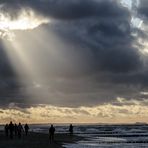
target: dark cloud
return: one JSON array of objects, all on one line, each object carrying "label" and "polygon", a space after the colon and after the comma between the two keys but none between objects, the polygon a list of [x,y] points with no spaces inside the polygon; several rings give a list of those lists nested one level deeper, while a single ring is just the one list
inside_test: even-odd
[{"label": "dark cloud", "polygon": [[[30,8],[39,13],[42,15],[47,16],[52,18],[61,19],[65,19],[69,20],[74,19],[78,19],[90,17],[94,17],[96,16],[101,18],[104,17],[108,18],[108,16],[116,17],[120,18],[121,17],[125,17],[123,18],[129,17],[129,12],[125,10],[127,10],[127,9],[121,6],[120,3],[115,0],[97,0],[99,1],[93,0],[53,0],[47,0],[41,1],[43,0],[38,0],[34,2],[33,0],[23,0],[25,1],[17,0],[10,0],[4,1],[2,0],[1,3],[6,5],[2,6],[4,12],[10,12],[10,16],[13,18],[17,17],[19,12],[20,11],[24,8]],[[107,8],[108,11],[103,11]],[[18,14],[17,12],[18,10]]]},{"label": "dark cloud", "polygon": [[[122,7],[116,1],[112,0],[98,0],[100,1],[92,0],[70,0],[72,1],[66,0],[57,0],[55,1],[49,0],[46,1],[37,3],[36,4],[32,3],[31,7],[35,9],[39,12],[40,12],[44,15],[46,15],[54,18],[63,19],[79,19],[89,17],[94,17],[96,16],[102,18],[100,17],[104,17],[108,18],[108,16],[117,17],[125,17],[129,16],[129,15],[128,11],[124,10],[126,9]],[[108,11],[104,11],[105,8],[108,8]],[[30,2],[28,5],[30,6]]]},{"label": "dark cloud", "polygon": [[[24,98],[28,97],[25,95],[21,89],[24,88],[25,88],[24,83],[21,82],[18,74],[14,68],[10,58],[7,53],[7,51],[4,43],[1,38],[0,41],[0,106],[3,107],[10,106],[8,105],[12,102],[16,102],[20,103],[23,102],[21,101],[26,102]],[[25,77],[24,78],[25,80]]]},{"label": "dark cloud", "polygon": [[[2,105],[6,103],[6,102],[9,103],[9,101],[7,102],[8,99],[6,98],[12,97],[13,93],[18,91],[19,87],[19,85],[18,80],[19,80],[18,76],[12,67],[10,60],[7,55],[4,44],[3,43],[1,39],[0,40],[0,102]],[[15,93],[15,97],[16,99],[16,95]]]},{"label": "dark cloud", "polygon": [[6,53],[5,48],[1,39],[0,40],[0,51],[1,55],[0,56],[1,56],[0,61],[0,77],[8,77],[8,78],[12,76],[13,74],[15,77],[15,71],[14,73],[12,66],[11,68],[10,62],[8,58]]},{"label": "dark cloud", "polygon": [[[0,63],[0,70],[2,70],[2,76],[10,75],[9,78],[3,79],[7,86],[6,93],[1,93],[1,98],[5,98],[5,101],[0,98],[0,103],[9,103],[14,102],[14,104],[23,108],[33,104],[43,104],[45,103],[60,106],[70,106],[74,107],[79,106],[90,106],[108,102],[112,103],[117,97],[124,97],[128,99],[134,98],[138,100],[140,91],[147,90],[148,82],[144,62],[137,46],[132,46],[137,43],[137,38],[131,34],[133,34],[133,30],[131,23],[131,12],[117,1],[113,0],[47,0],[43,1],[39,0],[35,2],[32,0],[26,0],[22,1],[16,0],[1,1],[0,2],[5,4],[2,8],[3,12],[8,12],[12,19],[16,19],[22,9],[31,9],[36,12],[36,14],[54,19],[48,24],[42,25],[33,30],[27,31],[16,31],[16,38],[20,44],[23,43],[23,47],[25,51],[31,54],[33,64],[38,68],[42,75],[38,75],[41,84],[39,86],[29,82],[25,85],[19,80],[17,80],[17,76],[10,72],[11,64]],[[34,96],[31,100],[26,99],[29,91],[38,95],[38,97]],[[3,56],[4,61],[8,61],[7,57]],[[11,93],[12,88],[16,89]],[[3,65],[8,65],[4,69]],[[43,33],[42,30],[46,30]]]},{"label": "dark cloud", "polygon": [[144,19],[144,17],[147,22],[148,14],[148,1],[146,0],[140,0],[140,5],[138,7],[138,12],[140,16]]},{"label": "dark cloud", "polygon": [[[118,12],[120,7],[116,5],[117,9],[116,10],[116,16],[113,17],[112,14],[108,14],[108,17],[102,15],[106,12],[99,14],[103,16],[93,18],[93,17],[70,22],[69,21],[63,22],[59,22],[55,24],[54,25],[55,32],[65,40],[70,43],[74,46],[78,46],[75,48],[79,48],[79,51],[74,50],[79,54],[81,53],[90,54],[85,57],[88,58],[89,56],[89,63],[92,68],[98,70],[117,72],[127,72],[139,69],[142,65],[138,51],[138,49],[134,48],[133,45],[136,41],[132,35],[132,29],[130,24],[131,22],[130,18],[128,14],[128,10],[122,12],[122,16],[118,17]],[[109,7],[114,11],[115,7]]]}]

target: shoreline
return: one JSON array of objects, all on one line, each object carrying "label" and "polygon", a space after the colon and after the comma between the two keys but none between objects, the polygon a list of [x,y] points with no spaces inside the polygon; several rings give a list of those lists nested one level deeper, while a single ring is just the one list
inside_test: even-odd
[{"label": "shoreline", "polygon": [[8,137],[6,137],[4,132],[2,130],[0,133],[0,148],[46,148],[50,147],[51,148],[64,148],[64,146],[63,145],[67,143],[68,144],[72,143],[76,143],[76,142],[81,140],[85,138],[78,136],[74,135],[72,136],[68,134],[61,134],[59,133],[55,134],[55,139],[53,143],[50,143],[49,139],[49,135],[44,133],[41,133],[29,132],[28,136],[25,136],[24,132],[21,139],[17,139],[19,138],[14,136],[13,140]]}]

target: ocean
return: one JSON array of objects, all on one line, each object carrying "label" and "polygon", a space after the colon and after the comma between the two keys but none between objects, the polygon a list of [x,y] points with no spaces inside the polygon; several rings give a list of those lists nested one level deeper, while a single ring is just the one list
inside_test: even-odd
[{"label": "ocean", "polygon": [[[137,124],[109,125],[81,125],[75,124],[74,127],[74,134],[85,138],[86,139],[82,141],[78,141],[77,143],[72,144],[64,143],[64,145],[62,145],[66,148],[120,148],[148,148],[148,124]],[[50,125],[46,124],[44,125],[38,124],[40,125],[30,125],[30,130],[34,132],[48,133],[48,130]],[[68,129],[69,129],[68,125],[64,125],[57,124],[55,125],[56,131],[56,133],[68,133]],[[2,129],[3,127],[1,126],[0,128]]]}]

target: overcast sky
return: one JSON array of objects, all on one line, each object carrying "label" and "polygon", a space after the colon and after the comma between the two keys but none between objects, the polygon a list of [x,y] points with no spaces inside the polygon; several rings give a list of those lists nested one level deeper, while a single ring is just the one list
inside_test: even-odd
[{"label": "overcast sky", "polygon": [[[76,117],[69,120],[72,122],[128,122],[129,117],[131,117],[130,122],[142,121],[146,122],[145,118],[147,113],[148,95],[148,45],[147,41],[148,33],[148,0],[67,0],[0,0],[0,93],[1,118],[3,123],[14,117],[22,121],[28,119],[28,122],[50,122],[51,120],[54,122],[67,122],[71,114]],[[33,118],[38,114],[38,119]],[[118,118],[123,115],[123,120]],[[59,116],[63,119],[58,120]]]}]

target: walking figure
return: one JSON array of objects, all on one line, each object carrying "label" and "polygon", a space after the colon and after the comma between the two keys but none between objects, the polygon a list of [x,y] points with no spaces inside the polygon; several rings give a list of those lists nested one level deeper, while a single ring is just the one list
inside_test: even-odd
[{"label": "walking figure", "polygon": [[18,138],[21,139],[22,135],[23,128],[21,124],[22,123],[19,123],[18,128]]},{"label": "walking figure", "polygon": [[13,138],[14,126],[12,122],[12,120],[9,125],[10,138],[10,139],[14,139]]},{"label": "walking figure", "polygon": [[28,133],[29,127],[27,123],[26,123],[24,127],[26,136],[28,135]]},{"label": "walking figure", "polygon": [[73,126],[74,125],[70,124],[69,129],[70,135],[73,135]]},{"label": "walking figure", "polygon": [[4,128],[6,137],[8,137],[9,127],[9,125],[7,123]]},{"label": "walking figure", "polygon": [[16,123],[15,122],[14,129],[15,136],[17,136],[18,131],[18,127]]},{"label": "walking figure", "polygon": [[49,129],[49,136],[50,142],[51,144],[54,140],[54,137],[55,129],[53,125],[51,125],[51,127]]}]

